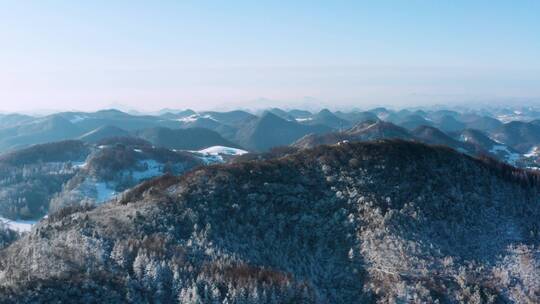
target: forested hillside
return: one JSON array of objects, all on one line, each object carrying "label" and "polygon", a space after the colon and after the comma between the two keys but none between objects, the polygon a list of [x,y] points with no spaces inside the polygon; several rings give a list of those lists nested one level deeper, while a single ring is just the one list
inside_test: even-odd
[{"label": "forested hillside", "polygon": [[333,146],[323,146],[275,159],[205,167],[181,177],[166,176],[139,185],[115,201],[96,208],[86,206],[61,210],[40,223],[29,234],[0,252],[0,301],[17,303],[67,301],[74,299],[88,302],[275,303],[538,303],[540,299],[540,228],[538,222],[540,214],[539,175],[489,160],[478,160],[446,148],[401,141],[384,141],[373,143],[345,143]]}]

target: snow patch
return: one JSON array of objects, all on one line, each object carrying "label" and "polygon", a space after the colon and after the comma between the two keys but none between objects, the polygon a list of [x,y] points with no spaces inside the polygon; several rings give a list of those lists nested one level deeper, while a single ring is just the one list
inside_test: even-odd
[{"label": "snow patch", "polygon": [[314,119],[311,117],[307,117],[309,118],[297,118],[295,119],[297,122],[301,122],[310,121]]},{"label": "snow patch", "polygon": [[222,146],[213,146],[211,147],[197,151],[190,151],[202,155],[201,159],[206,163],[204,164],[223,163],[224,161],[223,156],[236,156],[243,155],[249,152],[241,149]]},{"label": "snow patch", "polygon": [[0,222],[4,224],[8,229],[13,230],[20,233],[24,232],[28,232],[31,231],[32,226],[36,224],[37,222],[38,221],[28,220],[11,220],[6,218],[0,217]]},{"label": "snow patch", "polygon": [[462,134],[460,137],[460,141],[465,142],[469,141],[470,139],[470,137],[466,135]]},{"label": "snow patch", "polygon": [[72,167],[75,168],[79,169],[83,169],[87,167],[87,162],[85,161],[78,161],[76,162],[72,162]]},{"label": "snow patch", "polygon": [[[141,170],[126,171],[122,173],[126,175],[130,174],[137,183],[163,174],[164,164],[163,164],[151,159],[139,161],[138,168],[141,168]],[[110,182],[100,181],[93,179],[88,179],[84,182],[89,186],[95,189],[96,196],[95,199],[96,203],[103,203],[110,200],[115,197],[119,193],[115,190],[116,182]]]},{"label": "snow patch", "polygon": [[207,114],[207,115],[194,114],[189,116],[177,119],[177,121],[183,122],[186,123],[194,122],[201,118],[209,119],[214,121],[218,121],[212,117],[213,116]]},{"label": "snow patch", "polygon": [[507,146],[501,145],[495,145],[488,151],[494,154],[498,154],[502,153],[507,154],[505,158],[508,163],[513,165],[514,164],[520,159],[521,155],[510,151]]},{"label": "snow patch", "polygon": [[534,157],[538,157],[540,154],[540,147],[536,146],[535,146],[531,148],[531,149],[528,153],[524,154],[524,157],[530,158]]},{"label": "snow patch", "polygon": [[221,155],[219,154],[228,155],[242,155],[247,153],[249,152],[241,149],[240,149],[222,146],[214,146],[201,150],[198,151],[199,153],[213,155]]},{"label": "snow patch", "polygon": [[489,136],[489,138],[495,142],[500,144],[504,144],[504,143],[495,137],[493,136]]},{"label": "snow patch", "polygon": [[72,123],[76,123],[86,120],[88,117],[80,115],[74,115],[69,121]]},{"label": "snow patch", "polygon": [[96,184],[95,182],[96,193],[97,191],[96,202],[98,203],[102,203],[109,200],[116,195],[116,191],[114,189],[110,188],[108,184],[105,182],[97,182]]},{"label": "snow patch", "polygon": [[218,121],[210,115],[204,115],[200,117],[208,119],[215,121]]},{"label": "snow patch", "polygon": [[185,117],[177,119],[177,121],[188,123],[188,122],[192,122],[196,121],[199,117],[199,115],[198,114],[195,114]]},{"label": "snow patch", "polygon": [[140,171],[133,171],[132,175],[135,180],[139,182],[140,181],[146,179],[152,178],[160,175],[163,173],[164,165],[152,159],[149,159],[145,160],[139,161],[139,165],[147,169]]}]

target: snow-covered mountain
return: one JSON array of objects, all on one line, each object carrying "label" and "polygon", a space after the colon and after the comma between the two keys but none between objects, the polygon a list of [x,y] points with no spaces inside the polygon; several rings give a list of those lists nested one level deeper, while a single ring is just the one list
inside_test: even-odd
[{"label": "snow-covered mountain", "polygon": [[237,148],[221,146],[213,146],[199,151],[175,150],[156,147],[145,141],[128,137],[110,139],[93,144],[79,141],[66,141],[39,145],[0,155],[0,220],[8,228],[20,231],[27,231],[35,221],[52,212],[73,204],[100,204],[120,196],[123,191],[152,178],[165,174],[180,175],[193,168],[207,164],[222,163],[248,152]]},{"label": "snow-covered mountain", "polygon": [[345,143],[334,146],[321,146],[277,159],[203,167],[181,177],[166,176],[143,183],[126,192],[121,198],[99,206],[64,209],[37,224],[28,235],[0,251],[0,302],[42,303],[51,300],[68,302],[73,296],[98,302],[265,303],[415,303],[508,303],[538,303],[538,275],[540,269],[538,218],[540,214],[538,191],[540,180],[537,174],[497,163],[475,159],[447,148],[402,141],[383,141],[376,143]]}]

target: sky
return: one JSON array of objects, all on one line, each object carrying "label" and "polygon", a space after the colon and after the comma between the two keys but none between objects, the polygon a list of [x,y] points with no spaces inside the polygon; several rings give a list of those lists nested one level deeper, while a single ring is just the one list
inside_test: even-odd
[{"label": "sky", "polygon": [[316,108],[321,107],[345,108],[350,107],[362,108],[374,105],[392,105],[399,106],[450,103],[495,102],[519,103],[540,100],[540,1],[338,1],[99,1],[0,1],[0,111],[77,110],[93,110],[115,106],[141,110],[156,110],[161,108],[228,109],[237,107],[256,108],[271,106]]}]

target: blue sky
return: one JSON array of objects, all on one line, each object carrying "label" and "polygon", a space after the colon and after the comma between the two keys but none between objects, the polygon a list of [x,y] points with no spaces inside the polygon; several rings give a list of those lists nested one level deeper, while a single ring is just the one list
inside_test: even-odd
[{"label": "blue sky", "polygon": [[357,107],[381,104],[402,106],[422,104],[501,100],[515,103],[540,98],[540,1],[293,1],[155,1],[0,1],[0,111],[27,110],[47,108],[90,110],[120,103],[129,107],[148,110],[165,107],[182,108],[202,108],[262,107],[267,105]]}]

